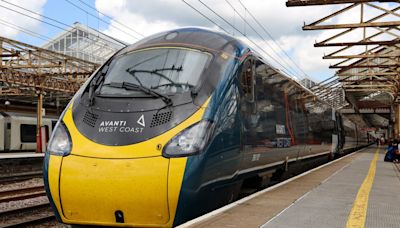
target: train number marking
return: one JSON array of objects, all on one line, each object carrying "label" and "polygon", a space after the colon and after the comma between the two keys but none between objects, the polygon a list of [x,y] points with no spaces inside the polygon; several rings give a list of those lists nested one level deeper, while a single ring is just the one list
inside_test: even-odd
[{"label": "train number marking", "polygon": [[260,158],[260,154],[253,154],[252,159],[251,161],[254,162],[254,161],[258,161]]}]

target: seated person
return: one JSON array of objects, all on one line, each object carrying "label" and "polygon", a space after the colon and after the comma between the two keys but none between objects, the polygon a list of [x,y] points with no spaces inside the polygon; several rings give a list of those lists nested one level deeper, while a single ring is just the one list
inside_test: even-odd
[{"label": "seated person", "polygon": [[[398,143],[394,141],[390,141],[388,144],[387,151],[384,158],[384,161],[391,162],[393,161],[394,157],[394,152],[395,148],[398,148],[398,144]],[[395,146],[392,144],[397,144],[396,146]]]}]

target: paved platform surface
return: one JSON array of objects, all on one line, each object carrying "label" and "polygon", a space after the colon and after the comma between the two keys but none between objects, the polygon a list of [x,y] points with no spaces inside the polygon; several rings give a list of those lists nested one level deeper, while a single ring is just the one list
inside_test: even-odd
[{"label": "paved platform surface", "polygon": [[349,156],[273,189],[259,194],[255,197],[240,201],[235,205],[212,215],[205,216],[195,222],[189,223],[184,226],[191,227],[304,227],[310,228],[319,227],[400,227],[400,173],[395,164],[383,161],[385,149],[372,146]]},{"label": "paved platform surface", "polygon": [[44,157],[44,153],[26,152],[14,152],[8,153],[10,152],[5,152],[1,153],[0,151],[0,159],[8,159],[19,158],[23,158]]}]

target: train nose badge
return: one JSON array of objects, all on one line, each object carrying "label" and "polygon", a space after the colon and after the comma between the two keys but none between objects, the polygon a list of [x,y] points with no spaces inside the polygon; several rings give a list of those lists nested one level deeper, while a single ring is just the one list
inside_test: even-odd
[{"label": "train nose badge", "polygon": [[137,121],[138,124],[144,127],[145,127],[145,122],[143,113],[141,116]]}]

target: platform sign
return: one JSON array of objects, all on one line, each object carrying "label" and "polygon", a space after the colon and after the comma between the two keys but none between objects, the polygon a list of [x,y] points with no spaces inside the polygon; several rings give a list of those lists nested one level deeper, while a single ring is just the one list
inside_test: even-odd
[{"label": "platform sign", "polygon": [[276,124],[276,134],[286,134],[285,127],[285,125]]},{"label": "platform sign", "polygon": [[361,128],[361,131],[364,132],[375,132],[376,130],[377,129],[373,127],[370,127],[366,128]]}]

